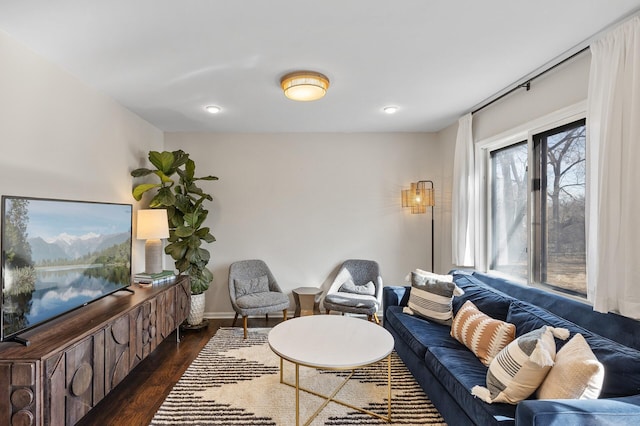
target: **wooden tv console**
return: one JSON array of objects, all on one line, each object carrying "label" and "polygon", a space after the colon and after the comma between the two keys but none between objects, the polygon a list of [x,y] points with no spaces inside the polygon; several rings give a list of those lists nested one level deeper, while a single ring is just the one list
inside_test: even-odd
[{"label": "wooden tv console", "polygon": [[147,356],[186,319],[190,306],[190,285],[187,277],[178,277],[175,282],[162,284],[143,289],[134,283],[130,288],[134,292],[120,291],[89,304],[24,333],[20,336],[29,340],[29,346],[11,342],[0,342],[0,425],[24,426],[31,425],[73,425],[85,415],[129,373],[139,362]]}]

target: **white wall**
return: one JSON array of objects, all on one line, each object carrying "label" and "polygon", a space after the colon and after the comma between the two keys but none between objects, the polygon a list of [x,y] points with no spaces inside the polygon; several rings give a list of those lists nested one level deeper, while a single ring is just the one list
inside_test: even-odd
[{"label": "white wall", "polygon": [[[144,165],[147,151],[162,149],[163,141],[162,132],[102,94],[90,88],[64,71],[48,62],[0,31],[0,150],[0,194],[79,200],[127,203],[136,203],[131,196],[132,180],[129,173],[132,169]],[[134,271],[144,269],[144,244],[134,240]]]},{"label": "white wall", "polygon": [[588,83],[591,52],[587,51],[537,79],[532,82],[530,90],[521,89],[473,115],[473,135],[476,142],[481,141],[528,122],[584,100],[587,98]]},{"label": "white wall", "polygon": [[216,174],[221,180],[201,184],[215,198],[208,222],[217,241],[207,247],[213,252],[209,268],[213,271],[215,281],[207,293],[206,316],[229,316],[233,314],[228,295],[228,268],[232,262],[243,259],[260,258],[266,261],[285,293],[299,286],[328,287],[342,261],[351,257],[378,260],[385,284],[403,284],[404,276],[415,267],[429,268],[430,259],[430,215],[413,215],[400,207],[400,190],[414,181],[431,178],[439,188],[441,168],[439,146],[432,134],[203,134],[170,133],[165,135],[165,150],[184,149],[197,163],[196,175]]},{"label": "white wall", "polygon": [[[215,283],[207,294],[207,315],[214,316],[231,314],[227,286],[228,265],[233,261],[250,258],[264,258],[286,291],[302,285],[328,286],[342,260],[353,257],[378,260],[386,285],[401,284],[406,273],[416,267],[428,268],[430,259],[430,215],[413,215],[400,208],[399,190],[420,179],[434,180],[436,191],[435,260],[437,272],[446,272],[451,266],[451,180],[457,123],[436,134],[164,134],[153,126],[0,32],[0,165],[0,194],[96,201],[135,203],[130,194],[132,183],[129,171],[145,164],[148,150],[184,149],[197,161],[199,174],[217,174],[222,180],[203,184],[215,197],[209,222],[218,241],[210,245]],[[520,90],[474,116],[474,138],[479,141],[586,98],[590,55],[585,54],[534,82],[531,91]],[[143,242],[134,241],[134,272],[144,269]]]},{"label": "white wall", "polygon": [[[587,96],[590,61],[590,53],[587,51],[532,82],[530,91],[521,89],[475,114],[473,118],[473,135],[475,143],[508,131],[538,118],[585,100]],[[451,200],[453,165],[453,158],[458,126],[457,122],[438,133],[437,138],[441,145],[442,161],[446,166],[443,173],[443,187],[444,210],[442,227],[443,233],[443,245],[442,258],[439,264],[441,270],[448,270],[453,268],[451,252]]]}]

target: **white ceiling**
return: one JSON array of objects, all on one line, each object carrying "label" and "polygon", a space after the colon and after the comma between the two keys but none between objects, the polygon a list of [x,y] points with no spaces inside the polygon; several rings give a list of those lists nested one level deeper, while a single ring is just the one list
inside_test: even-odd
[{"label": "white ceiling", "polygon": [[[445,128],[477,104],[640,7],[640,0],[321,0],[0,0],[0,29],[96,89],[102,91],[164,131],[243,132],[430,132]],[[326,97],[316,102],[299,103],[286,99],[278,86],[281,75],[301,68],[325,73],[332,82]],[[214,116],[202,109],[211,104],[222,106],[222,112]],[[397,105],[400,109],[394,116],[381,113],[385,105]]]}]

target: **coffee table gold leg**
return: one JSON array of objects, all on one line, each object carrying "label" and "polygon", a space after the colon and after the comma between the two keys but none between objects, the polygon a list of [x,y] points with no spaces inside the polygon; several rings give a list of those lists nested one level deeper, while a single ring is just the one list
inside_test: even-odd
[{"label": "coffee table gold leg", "polygon": [[296,426],[299,426],[299,419],[300,415],[299,410],[299,389],[300,391],[299,384],[299,364],[295,362],[295,377],[296,399]]},{"label": "coffee table gold leg", "polygon": [[280,379],[281,383],[295,388],[296,420],[296,426],[300,426],[300,390],[319,397],[325,399],[324,403],[317,410],[303,425],[308,426],[327,405],[332,402],[342,405],[381,419],[391,423],[391,399],[392,395],[391,384],[391,353],[387,356],[388,390],[388,399],[387,416],[382,415],[353,405],[340,400],[334,399],[338,393],[347,383],[354,374],[354,369],[333,392],[331,395],[324,395],[309,389],[300,387],[299,370],[300,364],[292,362],[295,366],[295,383],[286,382],[283,378],[283,358],[280,358]]},{"label": "coffee table gold leg", "polygon": [[391,391],[391,354],[389,354],[387,358],[388,362],[388,416],[387,421],[391,423],[391,396],[392,398]]}]

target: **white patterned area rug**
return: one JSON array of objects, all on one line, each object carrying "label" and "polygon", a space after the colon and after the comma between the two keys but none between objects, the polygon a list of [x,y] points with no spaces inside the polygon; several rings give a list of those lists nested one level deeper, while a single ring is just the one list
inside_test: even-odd
[{"label": "white patterned area rug", "polygon": [[[295,425],[295,388],[280,383],[279,370],[279,357],[270,350],[267,341],[269,328],[259,328],[249,329],[249,337],[244,341],[242,328],[220,328],[203,349],[174,387],[152,420],[152,426],[169,425],[233,425],[240,426]],[[392,422],[389,423],[333,402],[329,403],[313,421],[311,425],[445,425],[444,421],[397,355],[392,353]],[[387,414],[387,362],[380,363],[358,370],[335,398],[382,415]],[[300,385],[326,395],[331,393],[348,373],[342,372],[330,372],[300,367]],[[300,396],[300,419],[303,424],[325,400],[301,391]],[[285,381],[294,383],[295,366],[284,361]]]}]

